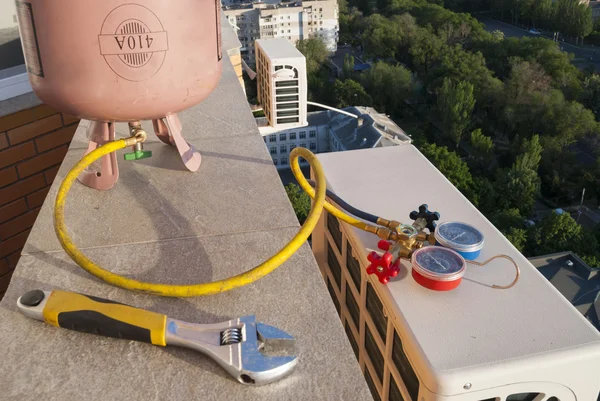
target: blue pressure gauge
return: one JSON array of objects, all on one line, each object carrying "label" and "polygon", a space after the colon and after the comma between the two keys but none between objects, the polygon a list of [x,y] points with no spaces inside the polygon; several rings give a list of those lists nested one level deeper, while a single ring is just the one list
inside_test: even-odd
[{"label": "blue pressure gauge", "polygon": [[476,228],[468,224],[460,222],[444,222],[438,226],[435,232],[435,236],[436,242],[440,245],[454,250],[467,260],[473,260],[478,257],[482,248],[483,248],[485,239],[483,234]]}]

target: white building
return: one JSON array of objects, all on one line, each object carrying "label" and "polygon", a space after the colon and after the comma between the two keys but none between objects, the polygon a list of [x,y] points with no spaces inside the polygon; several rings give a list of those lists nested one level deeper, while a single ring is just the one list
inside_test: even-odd
[{"label": "white building", "polygon": [[[304,147],[315,153],[319,153],[372,148],[409,144],[413,141],[404,131],[385,115],[378,113],[374,108],[357,106],[344,109],[345,111],[361,116],[358,119],[331,111],[313,112],[307,114],[308,126],[271,132],[263,135],[264,140],[273,160],[274,165],[279,169],[289,168],[289,154],[296,147]],[[269,125],[265,117],[256,119],[259,126]],[[300,164],[306,165],[305,161]]]},{"label": "white building", "polygon": [[295,44],[299,40],[315,37],[320,37],[331,52],[336,52],[339,27],[338,20],[338,9],[337,0],[306,0],[296,2],[286,3],[268,4],[261,2],[229,5],[224,2],[223,9],[229,21],[237,30],[239,39],[242,44],[242,56],[247,63],[254,64],[255,60],[254,40],[261,39],[284,38]]},{"label": "white building", "polygon": [[279,39],[257,40],[255,44],[256,48],[256,69],[258,101],[262,106],[270,126],[275,130],[307,126],[307,95],[306,62],[304,55],[298,50],[286,39]]}]

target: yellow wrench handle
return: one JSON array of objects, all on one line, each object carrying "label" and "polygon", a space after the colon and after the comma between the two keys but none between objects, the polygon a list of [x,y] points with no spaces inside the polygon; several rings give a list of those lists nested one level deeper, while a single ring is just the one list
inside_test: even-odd
[{"label": "yellow wrench handle", "polygon": [[137,308],[96,297],[63,291],[52,291],[43,310],[44,321],[48,324],[63,328],[89,333],[150,343],[155,345],[166,346],[165,337],[166,315],[156,313]]}]

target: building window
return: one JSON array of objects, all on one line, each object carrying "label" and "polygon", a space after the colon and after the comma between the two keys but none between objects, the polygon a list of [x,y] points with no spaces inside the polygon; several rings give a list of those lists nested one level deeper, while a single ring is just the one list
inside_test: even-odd
[{"label": "building window", "polygon": [[276,135],[272,134],[274,135],[269,135],[269,142],[276,142]]},{"label": "building window", "polygon": [[287,165],[288,163],[288,159],[286,157],[282,157],[281,160],[281,165]]},{"label": "building window", "polygon": [[318,23],[321,25],[324,23],[321,21]]},{"label": "building window", "polygon": [[288,29],[288,33],[291,33],[291,30]]},{"label": "building window", "polygon": [[316,150],[317,146],[316,142],[311,142],[310,145],[310,150]]},{"label": "building window", "polygon": [[286,154],[287,152],[287,146],[285,145],[281,145],[280,148],[280,154]]},{"label": "building window", "polygon": [[309,137],[311,138],[315,138],[316,136],[316,130],[312,130],[310,131],[309,132]]},{"label": "building window", "polygon": [[296,140],[296,134],[295,132],[291,132],[290,135],[290,140]]},{"label": "building window", "polygon": [[270,154],[273,155],[277,154],[277,148],[275,146],[271,146],[273,147],[270,147]]},{"label": "building window", "polygon": [[292,152],[292,150],[296,148],[296,145],[290,145],[290,152]]},{"label": "building window", "polygon": [[302,143],[298,146],[305,148],[306,148],[306,144],[304,143]]},{"label": "building window", "polygon": [[306,137],[306,133],[305,131],[301,131],[300,133],[299,131],[299,138],[301,139],[305,139]]},{"label": "building window", "polygon": [[285,133],[281,133],[279,137],[280,141],[285,141],[287,138],[287,134]]},{"label": "building window", "polygon": [[278,164],[278,163],[277,159],[273,159],[273,163],[276,167]]},{"label": "building window", "polygon": [[263,137],[264,142],[266,143],[267,141],[267,137],[265,137],[267,136]]}]

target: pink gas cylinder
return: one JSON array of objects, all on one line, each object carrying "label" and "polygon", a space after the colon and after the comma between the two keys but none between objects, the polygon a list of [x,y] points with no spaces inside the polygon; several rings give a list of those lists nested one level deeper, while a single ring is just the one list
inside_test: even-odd
[{"label": "pink gas cylinder", "polygon": [[[114,0],[16,0],[20,31],[29,78],[34,91],[42,101],[65,113],[91,120],[88,135],[90,143],[87,153],[106,142],[114,139],[114,122],[129,122],[132,130],[139,129],[140,120],[152,120],[155,132],[162,141],[176,147],[189,170],[196,171],[200,164],[200,154],[181,137],[182,128],[176,113],[201,102],[214,90],[220,78],[222,66],[220,0],[147,0],[137,2]],[[115,154],[105,157],[100,171],[90,171],[79,177],[84,184],[101,189],[111,188],[119,177]],[[147,154],[138,145],[134,159]]]}]

